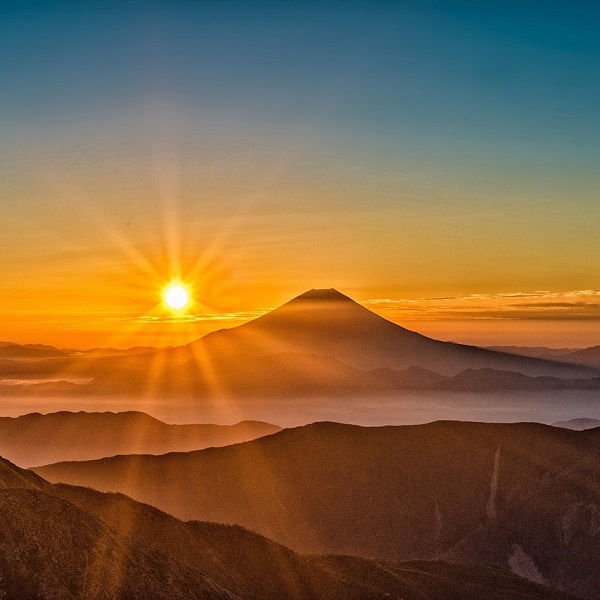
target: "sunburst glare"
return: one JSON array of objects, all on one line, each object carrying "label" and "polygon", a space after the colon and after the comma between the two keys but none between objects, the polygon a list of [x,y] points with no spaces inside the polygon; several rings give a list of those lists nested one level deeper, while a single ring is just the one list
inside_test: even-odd
[{"label": "sunburst glare", "polygon": [[181,311],[188,307],[191,301],[189,292],[184,285],[177,283],[170,283],[165,289],[163,293],[164,303],[172,310],[177,311]]}]

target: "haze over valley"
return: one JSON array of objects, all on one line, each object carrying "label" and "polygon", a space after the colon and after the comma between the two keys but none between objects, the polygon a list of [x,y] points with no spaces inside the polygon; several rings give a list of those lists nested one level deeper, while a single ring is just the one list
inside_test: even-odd
[{"label": "haze over valley", "polygon": [[600,408],[596,400],[600,387],[600,370],[584,351],[558,356],[526,356],[528,350],[505,352],[434,340],[387,321],[334,289],[309,290],[273,311],[242,326],[213,333],[184,346],[164,348],[135,348],[128,351],[98,349],[90,352],[9,345],[13,358],[0,360],[0,388],[4,416],[17,416],[26,412],[45,412],[48,401],[55,410],[119,411],[141,410],[170,423],[232,423],[245,420],[269,421],[284,426],[295,426],[325,419],[367,425],[423,423],[438,419],[497,421],[535,421],[547,423],[579,417],[600,418]]}]

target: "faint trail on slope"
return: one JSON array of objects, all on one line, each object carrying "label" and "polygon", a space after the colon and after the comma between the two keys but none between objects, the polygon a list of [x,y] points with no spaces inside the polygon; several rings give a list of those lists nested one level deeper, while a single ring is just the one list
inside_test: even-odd
[{"label": "faint trail on slope", "polygon": [[496,504],[496,500],[498,484],[498,477],[501,446],[499,445],[495,453],[494,466],[490,486],[490,496],[487,504],[486,511],[487,517],[490,519],[495,519],[497,515]]},{"label": "faint trail on slope", "polygon": [[435,521],[435,527],[434,550],[434,558],[438,557],[440,553],[440,544],[442,525],[442,517],[439,505],[436,498],[434,499]]}]

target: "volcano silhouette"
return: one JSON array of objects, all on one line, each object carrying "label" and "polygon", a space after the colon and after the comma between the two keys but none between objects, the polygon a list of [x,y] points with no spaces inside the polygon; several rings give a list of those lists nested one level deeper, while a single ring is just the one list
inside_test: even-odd
[{"label": "volcano silhouette", "polygon": [[435,340],[393,323],[374,313],[335,289],[313,289],[302,294],[276,309],[256,319],[237,327],[211,333],[185,347],[194,356],[215,358],[240,353],[259,356],[287,353],[311,354],[332,357],[355,368],[369,370],[383,367],[398,370],[419,366],[445,375],[454,375],[466,369],[488,368],[518,372],[533,376],[548,375],[567,378],[588,377],[599,374],[592,369],[546,360],[514,355],[451,342]]}]

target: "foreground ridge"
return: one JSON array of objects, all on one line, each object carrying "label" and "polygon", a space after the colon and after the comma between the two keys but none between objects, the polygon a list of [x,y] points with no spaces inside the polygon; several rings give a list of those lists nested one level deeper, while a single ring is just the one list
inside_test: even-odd
[{"label": "foreground ridge", "polygon": [[93,597],[103,600],[131,599],[264,600],[380,600],[392,598],[419,600],[459,597],[464,600],[517,600],[526,597],[532,600],[569,600],[571,596],[523,580],[509,573],[489,567],[453,565],[438,561],[433,562],[387,563],[346,556],[303,556],[241,527],[198,522],[185,523],[156,509],[121,495],[101,493],[91,489],[53,484],[0,459],[0,508],[4,517],[0,522],[0,596],[14,600],[86,600]]},{"label": "foreground ridge", "polygon": [[600,506],[600,429],[579,432],[533,423],[501,424],[442,421],[418,426],[363,427],[325,422],[286,430],[234,446],[160,456],[113,457],[97,461],[51,465],[34,470],[50,480],[122,492],[182,518],[242,525],[302,553],[356,555],[381,560],[444,559],[467,564],[491,564],[592,600],[600,595],[600,540],[594,515]]}]

